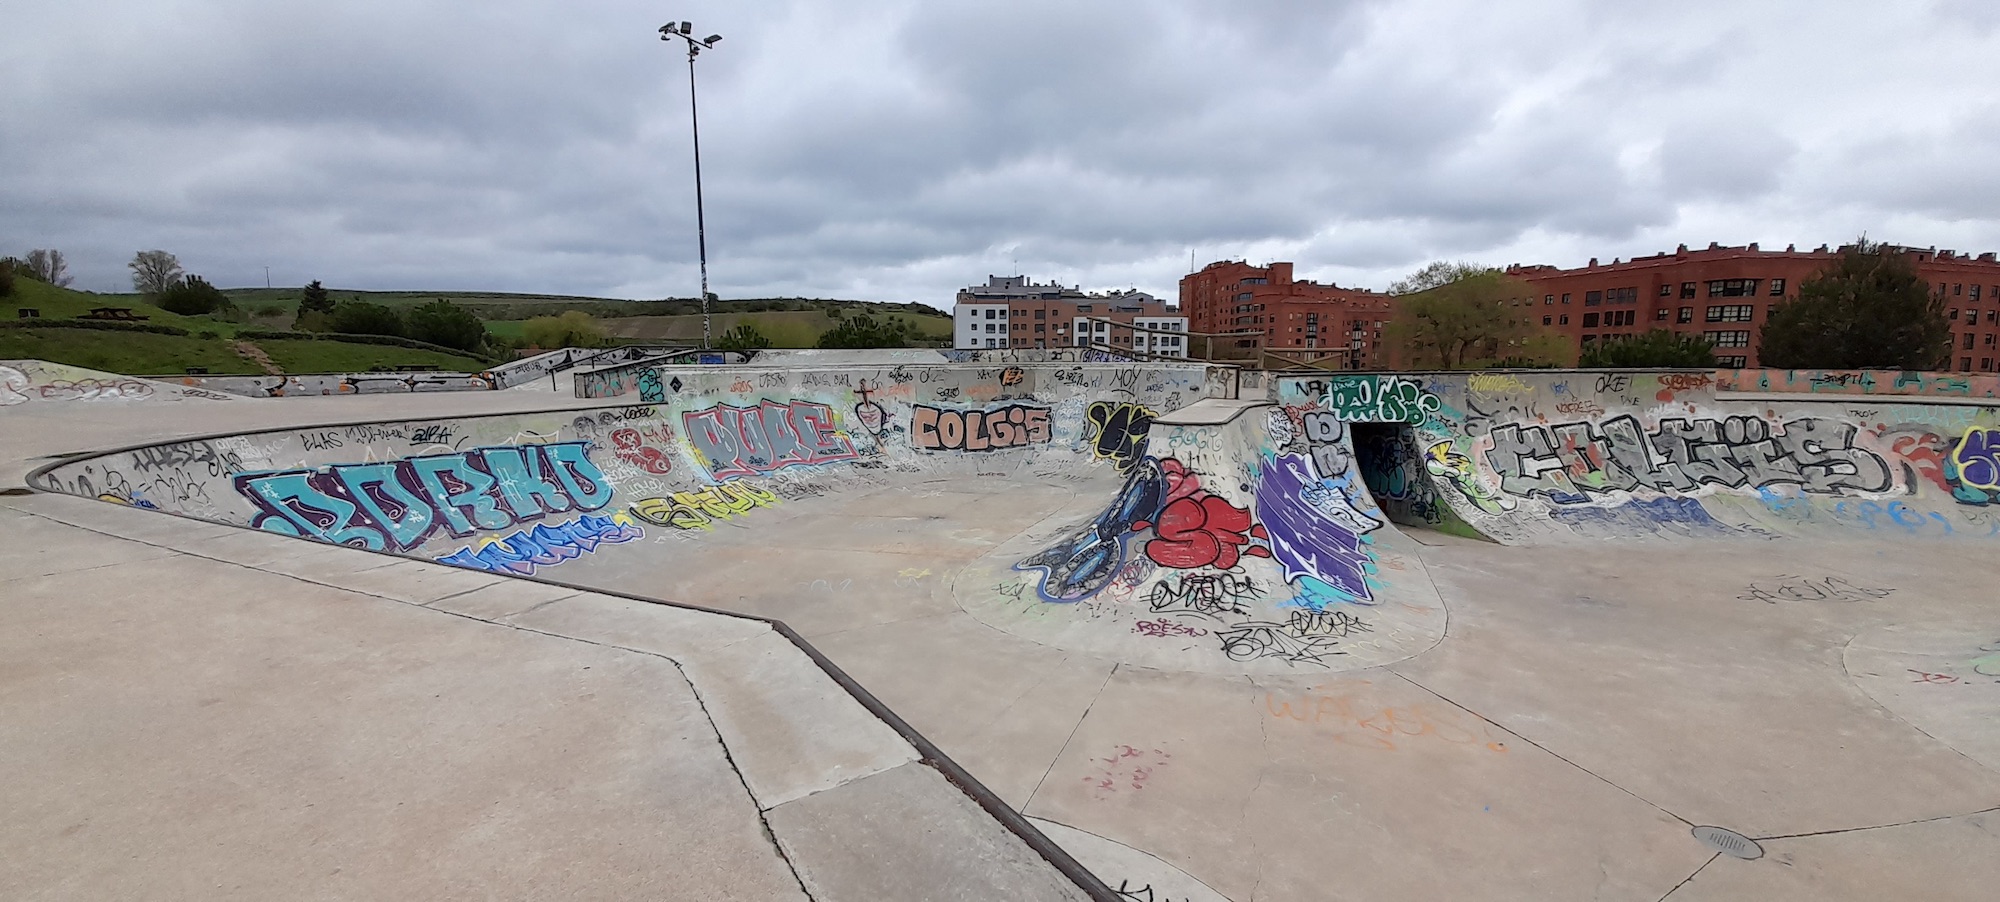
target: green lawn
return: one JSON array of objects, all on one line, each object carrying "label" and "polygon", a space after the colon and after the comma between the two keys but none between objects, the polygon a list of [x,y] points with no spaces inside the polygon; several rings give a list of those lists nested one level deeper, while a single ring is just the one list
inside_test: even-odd
[{"label": "green lawn", "polygon": [[179,375],[192,366],[206,366],[211,374],[259,374],[263,370],[235,354],[226,340],[163,335],[147,333],[73,329],[0,330],[0,359],[37,359],[129,375]]},{"label": "green lawn", "polygon": [[224,336],[234,335],[240,326],[211,316],[189,317],[171,313],[147,302],[143,296],[134,294],[102,295],[70,290],[23,278],[16,278],[14,294],[0,300],[0,320],[11,321],[16,319],[20,308],[36,308],[44,320],[77,318],[98,307],[128,307],[135,316],[143,316],[150,323],[184,328],[197,333],[205,331]]}]

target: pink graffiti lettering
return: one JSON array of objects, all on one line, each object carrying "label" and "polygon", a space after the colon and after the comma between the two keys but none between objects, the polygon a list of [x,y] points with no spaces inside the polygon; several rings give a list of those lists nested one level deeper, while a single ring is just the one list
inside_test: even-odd
[{"label": "pink graffiti lettering", "polygon": [[683,413],[683,425],[688,439],[716,479],[771,472],[788,466],[821,464],[853,459],[857,456],[848,437],[837,428],[832,410],[827,405],[801,401],[786,403],[766,401],[755,407],[739,407],[725,404],[701,411]]}]

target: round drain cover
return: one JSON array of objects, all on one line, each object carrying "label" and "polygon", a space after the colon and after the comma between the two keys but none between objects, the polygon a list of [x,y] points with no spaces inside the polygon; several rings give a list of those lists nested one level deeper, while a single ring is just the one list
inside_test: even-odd
[{"label": "round drain cover", "polygon": [[1761,846],[1753,840],[1739,833],[1725,828],[1712,826],[1697,826],[1692,831],[1692,835],[1703,844],[1721,853],[1743,860],[1754,860],[1760,858],[1763,853]]}]

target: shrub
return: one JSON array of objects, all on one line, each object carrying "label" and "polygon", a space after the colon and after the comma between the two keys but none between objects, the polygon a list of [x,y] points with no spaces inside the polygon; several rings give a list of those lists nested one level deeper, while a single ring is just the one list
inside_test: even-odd
[{"label": "shrub", "polygon": [[724,333],[717,343],[719,349],[733,351],[744,351],[770,348],[773,343],[750,323],[740,323],[733,329]]},{"label": "shrub", "polygon": [[15,274],[11,258],[4,260],[0,260],[0,297],[12,296],[14,289]]},{"label": "shrub", "polygon": [[332,331],[345,333],[392,336],[406,336],[406,329],[402,317],[394,310],[385,306],[354,300],[337,303],[328,317],[328,326]]},{"label": "shrub", "polygon": [[416,308],[406,318],[406,335],[412,339],[474,352],[479,349],[487,335],[483,322],[475,315],[447,301],[440,299]]},{"label": "shrub", "polygon": [[159,296],[158,305],[171,313],[189,316],[205,315],[230,306],[226,296],[200,276],[189,275],[171,284]]}]

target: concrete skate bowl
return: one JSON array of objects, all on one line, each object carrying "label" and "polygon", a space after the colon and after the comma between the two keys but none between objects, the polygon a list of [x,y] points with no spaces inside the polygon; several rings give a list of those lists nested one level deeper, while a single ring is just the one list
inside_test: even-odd
[{"label": "concrete skate bowl", "polygon": [[199,388],[38,360],[0,360],[0,408],[23,407],[30,409],[52,402],[122,403],[189,400],[202,401],[225,401],[234,399],[231,395]]}]

